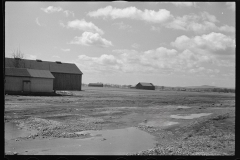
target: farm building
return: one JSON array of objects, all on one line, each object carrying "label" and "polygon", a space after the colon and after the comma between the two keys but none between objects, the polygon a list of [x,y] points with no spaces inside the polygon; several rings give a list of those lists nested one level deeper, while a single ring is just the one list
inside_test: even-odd
[{"label": "farm building", "polygon": [[132,89],[136,88],[136,86],[132,85],[128,87]]},{"label": "farm building", "polygon": [[53,89],[53,83],[54,77],[49,70],[40,70],[21,68],[5,68],[5,93],[12,92],[54,92]]},{"label": "farm building", "polygon": [[91,87],[103,87],[103,84],[101,83],[89,83],[88,86]]},{"label": "farm building", "polygon": [[151,90],[155,90],[155,86],[151,83],[146,83],[140,82],[136,85],[136,89],[142,89]]},{"label": "farm building", "polygon": [[83,74],[75,64],[71,63],[63,63],[58,61],[54,62],[45,61],[39,60],[33,60],[19,59],[9,58],[5,58],[5,67],[20,68],[24,68],[40,70],[49,70],[54,77],[55,77],[53,81],[53,90],[81,90],[82,78],[82,74]]}]

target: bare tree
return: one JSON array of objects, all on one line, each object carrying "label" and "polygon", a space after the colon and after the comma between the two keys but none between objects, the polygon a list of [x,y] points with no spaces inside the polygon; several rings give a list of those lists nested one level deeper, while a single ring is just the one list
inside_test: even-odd
[{"label": "bare tree", "polygon": [[25,67],[24,62],[22,59],[24,58],[24,53],[21,52],[20,49],[16,49],[18,50],[13,50],[12,55],[13,59],[14,57],[13,62],[13,66],[16,68],[24,68]]}]

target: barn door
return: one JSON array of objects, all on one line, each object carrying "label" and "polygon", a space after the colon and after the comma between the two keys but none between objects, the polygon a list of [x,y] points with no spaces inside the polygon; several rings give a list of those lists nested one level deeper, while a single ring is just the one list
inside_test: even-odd
[{"label": "barn door", "polygon": [[27,81],[23,81],[23,91],[26,92],[30,92],[31,90],[30,85],[31,87],[31,82],[26,80]]}]

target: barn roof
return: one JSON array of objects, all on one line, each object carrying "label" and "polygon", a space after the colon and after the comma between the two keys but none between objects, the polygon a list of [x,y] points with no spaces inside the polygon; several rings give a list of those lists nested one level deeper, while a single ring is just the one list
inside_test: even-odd
[{"label": "barn roof", "polygon": [[46,70],[37,70],[33,69],[21,68],[10,68],[6,67],[5,70],[5,75],[9,76],[26,77],[31,77],[46,78],[54,78],[54,77],[51,73],[50,71]]},{"label": "barn roof", "polygon": [[26,77],[30,77],[30,75],[26,68],[7,68],[6,66],[5,71],[5,75],[10,76],[17,76]]},{"label": "barn roof", "polygon": [[143,86],[155,86],[151,83],[139,82],[139,84],[141,84]]},{"label": "barn roof", "polygon": [[[53,62],[37,60],[32,60],[22,59],[18,61],[21,68],[35,69],[40,70],[49,70],[51,72],[61,73],[78,74],[82,74],[82,73],[77,66],[73,63],[69,63]],[[14,59],[12,58],[5,58],[5,67],[15,67],[14,64]]]},{"label": "barn roof", "polygon": [[27,69],[27,70],[29,73],[31,77],[47,78],[54,78],[54,77],[49,70],[39,70],[31,69]]}]

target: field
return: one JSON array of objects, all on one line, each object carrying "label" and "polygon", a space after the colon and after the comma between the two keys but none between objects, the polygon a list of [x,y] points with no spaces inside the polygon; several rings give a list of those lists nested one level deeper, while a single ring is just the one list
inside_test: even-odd
[{"label": "field", "polygon": [[[5,124],[5,154],[112,154],[149,155],[235,155],[235,94],[231,93],[201,92],[173,91],[154,91],[130,89],[108,88],[84,87],[83,91],[59,92],[64,96],[27,96],[5,95],[5,112],[4,116]],[[105,146],[105,150],[99,150],[99,146]],[[132,147],[125,150],[123,148],[127,146]],[[17,129],[14,129],[13,124],[16,124]],[[113,138],[113,134],[118,137]]]}]

